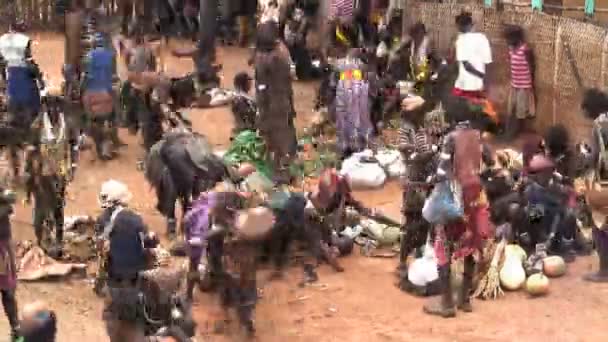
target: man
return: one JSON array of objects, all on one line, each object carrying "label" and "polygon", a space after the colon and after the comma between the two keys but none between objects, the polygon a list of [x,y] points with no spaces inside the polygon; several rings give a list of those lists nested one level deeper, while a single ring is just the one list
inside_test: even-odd
[{"label": "man", "polygon": [[[26,163],[26,201],[29,202],[31,197],[35,198],[34,217],[34,225],[36,238],[39,245],[46,249],[49,254],[59,256],[62,248],[65,198],[66,188],[70,175],[70,148],[67,130],[60,98],[56,96],[46,96],[44,113],[36,121],[35,125],[41,131],[40,136],[29,151]],[[47,226],[46,229],[55,229],[55,240],[54,249],[46,245],[45,232],[45,222],[51,218],[55,227]]]},{"label": "man", "polygon": [[456,17],[456,22],[459,32],[455,45],[456,51],[456,60],[459,66],[458,78],[455,83],[454,94],[467,98],[478,98],[483,97],[483,93],[485,89],[486,75],[486,68],[488,64],[492,63],[492,58],[490,44],[487,38],[483,33],[473,32],[473,24],[472,13],[464,12]]},{"label": "man", "polygon": [[284,29],[284,39],[289,50],[289,52],[295,64],[296,74],[299,80],[305,80],[311,76],[312,61],[306,45],[308,31],[310,27],[309,19],[305,15],[303,9],[296,7],[293,11],[288,19]]},{"label": "man", "polygon": [[99,244],[98,248],[104,251],[107,276],[107,284],[109,292],[109,301],[105,306],[103,315],[110,341],[137,341],[143,337],[143,322],[138,309],[140,303],[137,285],[140,272],[145,270],[147,266],[146,248],[150,246],[147,240],[147,229],[141,217],[136,213],[127,208],[131,195],[126,185],[111,179],[103,184],[99,196],[99,201],[103,211],[97,222],[97,229],[100,233]]},{"label": "man", "polygon": [[18,310],[15,293],[17,281],[16,268],[14,252],[11,247],[11,231],[10,216],[13,212],[13,205],[15,202],[15,193],[7,189],[0,187],[0,290],[4,311],[8,319],[11,331],[11,341],[16,341],[18,337],[19,323]]},{"label": "man", "polygon": [[[470,293],[472,289],[475,266],[474,254],[482,250],[483,242],[489,232],[489,224],[487,212],[487,201],[483,195],[480,175],[482,160],[489,164],[493,162],[488,148],[482,143],[481,134],[478,130],[471,128],[470,122],[471,114],[467,103],[459,99],[446,106],[446,114],[455,125],[455,129],[445,137],[440,156],[440,160],[435,178],[439,181],[448,181],[459,189],[454,195],[459,197],[464,211],[464,218],[451,222],[437,232],[440,242],[436,247],[436,253],[438,257],[439,273],[442,295],[439,301],[430,303],[424,306],[424,311],[429,314],[447,318],[456,316],[456,308],[465,312],[471,312]],[[454,303],[450,277],[452,257],[464,257],[464,265],[463,282],[456,306]]]},{"label": "man", "polygon": [[95,34],[95,47],[87,56],[86,71],[82,81],[82,100],[86,113],[91,121],[91,133],[96,146],[97,157],[101,160],[110,160],[113,156],[114,148],[111,136],[118,133],[112,131],[118,130],[114,123],[113,79],[115,64],[115,55],[113,51],[107,47],[107,43],[105,37],[100,34]]},{"label": "man", "polygon": [[11,155],[13,171],[16,180],[19,176],[20,164],[18,154],[18,147],[30,141],[30,127],[37,115],[40,107],[40,94],[39,89],[44,89],[45,85],[40,70],[32,57],[31,50],[32,40],[24,34],[25,26],[23,22],[15,20],[11,24],[8,32],[0,37],[0,62],[2,74],[7,74],[8,120],[7,124],[15,130],[13,135],[0,137],[0,146],[9,146]]},{"label": "man", "polygon": [[515,138],[525,126],[527,120],[535,117],[534,77],[535,61],[533,52],[524,39],[524,33],[522,28],[518,26],[509,26],[505,31],[505,37],[509,46],[509,57],[511,77],[511,86],[509,98],[509,118],[507,124],[507,137],[511,139]]},{"label": "man", "polygon": [[294,123],[296,113],[294,107],[292,83],[290,72],[290,63],[278,47],[278,28],[276,22],[268,22],[259,26],[257,39],[255,61],[256,101],[259,107],[259,117],[257,126],[261,135],[265,140],[274,174],[278,183],[289,183],[288,166],[295,155],[297,146]]}]

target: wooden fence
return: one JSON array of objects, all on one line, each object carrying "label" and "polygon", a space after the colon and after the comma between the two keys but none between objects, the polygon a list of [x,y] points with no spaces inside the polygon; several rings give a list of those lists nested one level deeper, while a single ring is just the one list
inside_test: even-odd
[{"label": "wooden fence", "polygon": [[[63,24],[63,16],[56,11],[57,4],[66,0],[0,0],[0,30],[5,30],[10,22],[12,17],[17,17],[26,21],[29,27],[37,29],[55,29],[60,28]],[[115,15],[117,12],[117,4],[119,0],[94,0],[93,3],[102,3],[108,15]]]},{"label": "wooden fence", "polygon": [[[472,13],[476,29],[486,33],[491,43],[494,62],[489,72],[492,79],[492,89],[501,111],[506,112],[507,102],[510,83],[509,78],[508,49],[502,33],[506,25],[513,24],[519,25],[525,29],[527,39],[535,54],[537,63],[535,84],[537,97],[537,129],[542,130],[553,124],[560,123],[566,125],[575,139],[588,138],[591,123],[582,116],[580,105],[584,88],[598,87],[605,89],[608,84],[608,29],[573,19],[560,17],[534,12],[524,13],[512,10],[495,10],[476,5],[442,4],[417,2],[412,4],[406,15],[408,22],[422,21],[427,27],[436,47],[440,53],[447,54],[457,34],[454,18],[465,8]],[[579,72],[583,87],[578,85],[574,68]]]}]

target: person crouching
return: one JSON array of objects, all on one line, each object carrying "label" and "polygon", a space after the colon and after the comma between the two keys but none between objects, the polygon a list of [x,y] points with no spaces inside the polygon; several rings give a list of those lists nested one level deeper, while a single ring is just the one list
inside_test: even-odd
[{"label": "person crouching", "polygon": [[99,197],[99,201],[104,211],[98,219],[97,226],[101,232],[98,247],[105,251],[107,276],[107,282],[109,297],[104,308],[103,316],[110,341],[137,341],[144,336],[143,319],[139,311],[140,303],[138,285],[139,272],[146,270],[147,264],[146,247],[152,247],[147,239],[147,228],[142,219],[138,214],[128,209],[127,205],[131,195],[126,185],[113,179],[103,184]]}]

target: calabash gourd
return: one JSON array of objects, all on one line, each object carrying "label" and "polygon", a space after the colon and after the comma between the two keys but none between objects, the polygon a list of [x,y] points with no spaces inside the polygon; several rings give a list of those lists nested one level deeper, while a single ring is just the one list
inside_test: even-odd
[{"label": "calabash gourd", "polygon": [[505,260],[499,274],[500,282],[503,288],[507,290],[514,291],[520,289],[526,281],[526,275],[523,266],[523,260],[525,260],[525,252],[518,246],[510,245],[505,247]]},{"label": "calabash gourd", "polygon": [[543,259],[543,270],[544,274],[548,277],[559,277],[563,276],[566,272],[566,266],[565,262],[563,258],[559,256],[550,256]]},{"label": "calabash gourd", "polygon": [[526,283],[526,289],[528,293],[532,296],[541,296],[547,294],[549,290],[549,284],[550,282],[548,277],[541,273],[532,274],[528,279]]}]

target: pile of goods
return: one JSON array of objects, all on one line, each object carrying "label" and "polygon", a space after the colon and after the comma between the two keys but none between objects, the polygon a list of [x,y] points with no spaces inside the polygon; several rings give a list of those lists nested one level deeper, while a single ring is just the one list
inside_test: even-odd
[{"label": "pile of goods", "polygon": [[263,140],[255,131],[245,130],[235,137],[230,147],[223,156],[225,162],[229,165],[239,165],[243,163],[249,163],[255,166],[256,170],[268,178],[272,178],[272,174],[271,169],[267,163],[267,155],[266,146]]},{"label": "pile of goods", "polygon": [[375,153],[369,149],[352,155],[343,162],[341,170],[341,174],[347,176],[352,189],[377,189],[382,187],[389,178],[396,178],[402,176],[405,172],[405,165],[400,153],[397,151],[387,149],[383,149]]},{"label": "pile of goods", "polygon": [[524,250],[519,245],[506,245],[505,239],[498,244],[495,250],[490,268],[482,278],[474,296],[486,299],[494,299],[504,294],[502,290],[515,291],[525,288],[526,292],[531,296],[541,296],[549,293],[549,278],[555,278],[563,276],[566,272],[566,265],[563,258],[559,256],[547,256],[545,251],[539,250],[528,258]]},{"label": "pile of goods", "polygon": [[325,143],[310,136],[305,136],[300,138],[298,142],[299,150],[297,159],[290,167],[290,173],[295,176],[301,179],[307,177],[314,177],[318,176],[320,171],[329,168],[334,167],[338,162],[338,157],[336,153],[332,151],[330,147]]}]

